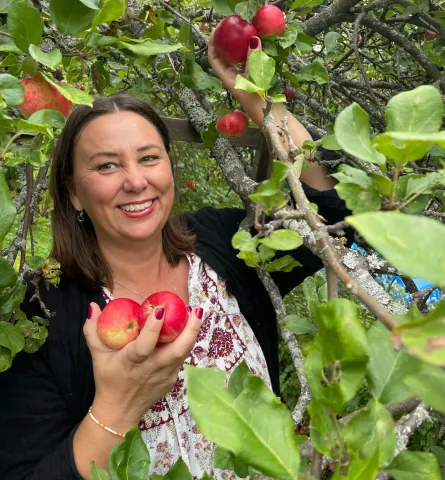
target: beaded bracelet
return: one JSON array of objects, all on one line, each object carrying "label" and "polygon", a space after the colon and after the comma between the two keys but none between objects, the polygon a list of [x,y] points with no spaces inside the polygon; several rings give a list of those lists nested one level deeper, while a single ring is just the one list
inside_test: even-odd
[{"label": "beaded bracelet", "polygon": [[88,413],[90,417],[96,424],[104,429],[110,433],[120,437],[125,438],[125,434],[123,433],[118,432],[106,426],[102,423],[97,420],[94,416],[92,412],[92,407],[90,407]]}]

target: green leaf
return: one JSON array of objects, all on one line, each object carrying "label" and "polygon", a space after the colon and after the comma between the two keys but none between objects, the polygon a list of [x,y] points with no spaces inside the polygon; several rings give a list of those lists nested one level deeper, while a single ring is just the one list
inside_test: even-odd
[{"label": "green leaf", "polygon": [[187,397],[192,415],[198,427],[209,440],[234,453],[239,459],[263,473],[279,480],[293,480],[298,476],[299,466],[299,450],[294,433],[294,425],[289,410],[269,389],[259,377],[253,375],[246,378],[244,390],[236,398],[224,387],[226,372],[209,368],[197,369],[186,364],[187,382]]},{"label": "green leaf", "polygon": [[232,238],[232,247],[241,251],[246,251],[255,252],[259,242],[257,237],[252,237],[250,233],[245,231],[238,231]]},{"label": "green leaf", "polygon": [[274,250],[293,250],[297,248],[302,245],[302,238],[300,234],[291,230],[284,229],[280,229],[272,232],[269,236],[270,237],[259,239],[259,242]]},{"label": "green leaf", "polygon": [[80,104],[92,106],[93,98],[89,94],[74,87],[70,85],[60,85],[52,80],[50,76],[42,73],[42,76],[53,86],[66,98],[72,102],[76,104]]},{"label": "green leaf", "polygon": [[394,212],[372,212],[345,218],[365,239],[375,249],[381,254],[396,268],[403,273],[414,278],[423,278],[441,286],[445,286],[445,249],[436,247],[440,245],[445,245],[445,225],[431,219]]},{"label": "green leaf", "polygon": [[0,204],[3,208],[0,208],[0,251],[3,244],[4,239],[14,223],[15,217],[17,215],[17,211],[11,199],[11,195],[9,192],[9,188],[6,182],[5,173],[4,167],[0,167]]},{"label": "green leaf", "polygon": [[296,267],[301,266],[301,263],[295,260],[291,256],[287,255],[280,258],[276,259],[268,263],[265,267],[266,272],[274,272],[279,271],[284,272],[288,272],[292,271]]},{"label": "green leaf", "polygon": [[237,75],[236,80],[235,88],[243,90],[252,93],[257,93],[261,96],[265,96],[265,90],[251,82],[240,75]]},{"label": "green leaf", "polygon": [[381,466],[390,461],[393,457],[396,444],[396,426],[391,415],[385,407],[375,399],[371,399],[366,408],[360,411],[349,420],[344,427],[343,432],[343,436],[349,452],[353,452],[354,456],[361,458],[373,458],[378,451],[378,462],[377,466]]},{"label": "green leaf", "polygon": [[19,105],[23,102],[24,98],[24,88],[20,81],[15,77],[9,74],[4,73],[0,75],[0,87],[1,95],[6,104],[12,106]]},{"label": "green leaf", "polygon": [[9,10],[11,7],[17,0],[0,0],[0,13],[4,14],[5,13],[9,13]]},{"label": "green leaf", "polygon": [[11,367],[12,361],[16,354],[22,350],[24,346],[24,339],[16,327],[8,322],[0,321],[0,373]]},{"label": "green leaf", "polygon": [[93,460],[90,464],[90,473],[89,480],[110,480],[109,474],[106,470],[96,466],[94,461]]},{"label": "green leaf", "polygon": [[283,320],[285,328],[295,334],[300,335],[314,335],[318,332],[318,328],[311,322],[307,319],[297,315],[291,314],[293,315],[287,315]]},{"label": "green leaf", "polygon": [[66,122],[66,118],[64,116],[61,112],[49,109],[42,109],[34,113],[29,117],[28,122],[37,125],[43,125],[52,127],[57,128],[63,128]]},{"label": "green leaf", "polygon": [[278,41],[279,45],[284,49],[285,49],[293,45],[296,41],[299,33],[303,32],[305,27],[303,23],[299,21],[293,21],[293,23],[287,24],[285,32],[281,36]]},{"label": "green leaf", "polygon": [[[165,480],[192,480],[192,477],[188,468],[181,457],[179,457],[175,464],[171,467],[169,471],[162,477]],[[131,480],[134,478],[132,477],[127,477]]]},{"label": "green leaf", "polygon": [[246,478],[249,474],[249,470],[248,465],[238,459],[230,451],[217,446],[214,452],[214,467],[224,470],[230,470],[235,471],[238,477],[242,478]]},{"label": "green leaf", "polygon": [[316,449],[320,452],[332,458],[336,458],[341,450],[341,439],[339,436],[343,427],[336,420],[330,409],[318,399],[313,397],[310,402],[308,409],[311,418],[310,429],[310,437]]},{"label": "green leaf", "polygon": [[81,2],[82,3],[87,7],[94,10],[99,10],[100,8],[100,0],[80,0]]},{"label": "green leaf", "polygon": [[259,266],[261,260],[260,259],[260,254],[256,252],[242,251],[237,254],[237,258],[243,259],[245,262],[247,266],[255,268]]},{"label": "green leaf", "polygon": [[[97,10],[89,8],[79,0],[50,0],[50,11],[52,19],[55,23],[60,33],[67,35],[78,33],[90,28],[93,20],[97,13]],[[37,45],[41,42],[30,42]]]},{"label": "green leaf", "polygon": [[321,85],[329,82],[329,76],[328,72],[326,68],[319,60],[315,60],[315,61],[308,65],[302,68],[297,75],[297,78],[301,81],[315,81],[319,85]]},{"label": "green leaf", "polygon": [[235,13],[235,8],[236,6],[239,2],[239,0],[212,0],[212,5],[216,13],[225,16],[229,16]]},{"label": "green leaf", "polygon": [[134,44],[122,41],[119,42],[119,48],[126,49],[130,50],[137,55],[144,56],[149,56],[156,55],[173,52],[181,48],[183,46],[179,43],[173,44],[158,43],[150,40],[146,40],[142,43]]},{"label": "green leaf", "polygon": [[386,158],[371,145],[370,128],[368,113],[358,105],[354,103],[342,111],[338,116],[336,120],[334,129],[337,142],[346,152],[370,163],[376,163],[380,165],[386,165]]},{"label": "green leaf", "polygon": [[[21,319],[16,323],[16,327],[24,337],[25,343],[23,350],[27,353],[35,353],[45,342],[48,336],[48,331],[45,325],[41,325],[39,321],[35,321],[34,318],[39,319],[39,317],[33,317],[33,321],[26,319]],[[25,291],[26,293],[26,286]]]},{"label": "green leaf", "polygon": [[11,288],[16,284],[17,280],[17,274],[14,268],[2,257],[0,257],[0,294],[4,289]]},{"label": "green leaf", "polygon": [[265,263],[269,262],[275,255],[276,251],[262,244],[258,248],[260,255],[261,260],[264,264]]},{"label": "green leaf", "polygon": [[367,332],[370,349],[370,358],[367,368],[367,375],[369,387],[372,394],[382,403],[389,403],[402,401],[414,396],[412,390],[408,388],[404,381],[404,378],[418,369],[418,361],[402,351],[396,352],[391,341],[391,332],[379,322],[375,322]]},{"label": "green leaf", "polygon": [[26,0],[18,0],[10,7],[7,19],[8,29],[17,47],[27,54],[30,44],[39,45],[42,39],[43,29],[43,20],[39,11],[35,8],[30,6]]},{"label": "green leaf", "polygon": [[355,168],[345,164],[341,164],[338,169],[338,172],[331,175],[337,180],[342,183],[349,183],[356,184],[364,188],[364,189],[368,189],[372,184],[372,180],[368,177],[367,173],[362,170]]},{"label": "green leaf", "polygon": [[433,408],[445,414],[445,404],[444,400],[445,396],[445,369],[422,363],[420,370],[411,375],[407,376],[404,381],[417,397],[421,398],[424,402]]},{"label": "green leaf", "polygon": [[341,38],[341,34],[332,30],[325,35],[324,40],[324,53],[328,58],[331,54],[335,54],[337,49],[339,39]]},{"label": "green leaf", "polygon": [[392,189],[392,183],[390,179],[385,176],[372,172],[368,172],[368,176],[371,178],[372,185],[382,196],[390,197]]},{"label": "green leaf", "polygon": [[235,13],[241,16],[242,19],[249,22],[252,20],[259,8],[263,6],[263,0],[246,0],[248,1],[243,1],[236,4],[235,9]]},{"label": "green leaf", "polygon": [[341,146],[338,143],[336,139],[335,134],[331,134],[329,135],[325,135],[322,139],[322,145],[325,149],[334,151],[341,150]]},{"label": "green leaf", "polygon": [[235,398],[243,391],[244,387],[245,381],[248,377],[252,375],[252,373],[249,368],[245,360],[243,360],[233,371],[230,377],[227,389]]},{"label": "green leaf", "polygon": [[401,343],[411,354],[430,364],[445,367],[445,302],[441,302],[429,314],[412,324],[403,325],[394,332],[393,342],[397,344]]},{"label": "green leaf", "polygon": [[112,478],[122,480],[147,480],[150,463],[150,457],[138,427],[135,427],[126,433],[124,442],[113,447],[110,457],[110,465],[109,470]]},{"label": "green leaf", "polygon": [[339,183],[334,187],[340,197],[345,201],[347,208],[351,210],[355,214],[372,211],[380,210],[381,206],[381,200],[377,191],[373,187],[366,189],[359,185],[351,183]]},{"label": "green leaf", "polygon": [[105,23],[109,23],[120,18],[123,14],[126,2],[123,0],[106,0],[103,5],[101,9],[94,18],[92,24],[91,29],[95,30],[98,25]]},{"label": "green leaf", "polygon": [[258,87],[266,91],[271,85],[272,80],[275,74],[275,60],[267,55],[261,50],[257,50],[252,52],[249,58],[249,76]]},{"label": "green leaf", "polygon": [[[397,132],[387,132],[377,136],[373,139],[372,144],[380,152],[389,158],[393,160],[400,166],[404,165],[409,162],[421,159],[427,154],[433,143],[426,141],[421,141],[417,140],[409,134],[405,133],[400,134]],[[397,136],[405,136],[406,140],[403,141],[397,138]]]},{"label": "green leaf", "polygon": [[43,52],[35,45],[29,45],[29,52],[34,60],[52,69],[53,69],[62,62],[62,56],[59,49],[55,48],[47,53]]},{"label": "green leaf", "polygon": [[444,112],[444,107],[441,93],[434,87],[427,85],[423,85],[411,91],[399,93],[389,101],[386,109],[387,131],[425,133],[432,133],[436,132],[440,129]]},{"label": "green leaf", "polygon": [[[323,358],[330,362],[339,360],[352,363],[367,364],[369,357],[369,346],[365,331],[359,319],[359,314],[358,309],[355,304],[348,300],[344,299],[337,299],[319,305],[316,317],[319,328],[319,335],[320,341],[323,347]],[[336,339],[334,343],[331,339]]]},{"label": "green leaf", "polygon": [[184,68],[181,74],[181,82],[189,88],[193,88],[197,87],[203,90],[211,90],[218,93],[222,91],[222,82],[218,79],[208,74],[203,70],[201,66],[194,61],[188,60],[185,64]]},{"label": "green leaf", "polygon": [[7,288],[0,296],[0,315],[9,314],[13,312],[17,308],[21,305],[25,297],[26,291],[26,286],[21,280],[17,279],[16,283],[12,286]]},{"label": "green leaf", "polygon": [[433,454],[425,452],[418,452],[405,450],[400,453],[389,466],[388,471],[395,480],[441,480],[441,475],[439,465],[436,458]]}]

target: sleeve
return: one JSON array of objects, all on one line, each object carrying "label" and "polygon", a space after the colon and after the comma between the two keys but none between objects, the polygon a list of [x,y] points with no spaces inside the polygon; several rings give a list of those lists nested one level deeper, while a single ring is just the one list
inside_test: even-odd
[{"label": "sleeve", "polygon": [[[82,478],[77,471],[73,457],[72,440],[77,427],[70,418],[66,403],[49,361],[50,351],[58,342],[48,341],[52,334],[51,330],[47,341],[35,354],[20,352],[13,361],[12,367],[0,374],[0,443],[1,447],[0,478],[11,480],[81,480]],[[39,308],[29,303],[29,293],[21,307],[28,317],[40,314]],[[68,360],[60,356],[59,361],[61,366]],[[55,322],[59,319],[55,317],[51,320]]]}]

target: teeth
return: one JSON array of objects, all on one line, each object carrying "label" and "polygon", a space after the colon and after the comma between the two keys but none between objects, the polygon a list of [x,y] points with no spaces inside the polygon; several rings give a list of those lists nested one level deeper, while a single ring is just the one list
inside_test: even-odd
[{"label": "teeth", "polygon": [[136,212],[141,211],[151,206],[153,202],[153,199],[142,204],[133,204],[120,206],[121,209],[128,212]]}]

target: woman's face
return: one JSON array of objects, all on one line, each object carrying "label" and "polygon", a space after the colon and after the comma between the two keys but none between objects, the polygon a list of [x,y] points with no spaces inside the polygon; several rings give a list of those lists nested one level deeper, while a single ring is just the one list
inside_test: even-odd
[{"label": "woman's face", "polygon": [[147,119],[133,112],[118,112],[104,115],[90,122],[83,130],[75,146],[74,161],[73,184],[71,188],[71,200],[75,210],[85,210],[93,223],[99,243],[103,245],[108,242],[117,243],[124,241],[161,237],[162,229],[168,219],[174,200],[174,184],[170,160],[160,135],[156,129]]}]

